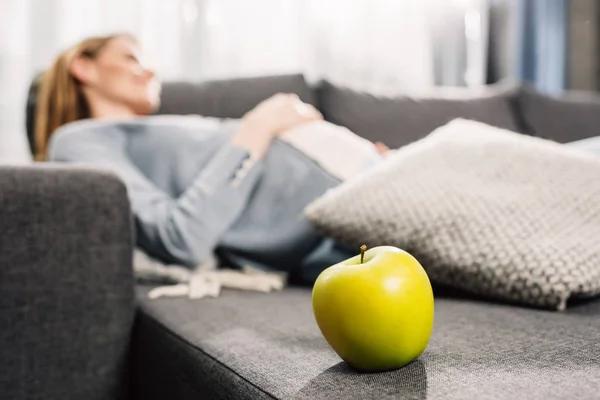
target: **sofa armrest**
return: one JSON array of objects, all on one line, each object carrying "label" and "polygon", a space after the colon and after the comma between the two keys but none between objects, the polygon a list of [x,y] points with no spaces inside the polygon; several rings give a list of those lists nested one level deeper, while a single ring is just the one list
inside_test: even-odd
[{"label": "sofa armrest", "polygon": [[132,228],[129,202],[124,185],[111,174],[92,170],[47,165],[24,167],[0,167],[0,398],[10,399],[116,399],[120,394],[124,380],[128,347],[135,309],[134,304],[132,266]]}]

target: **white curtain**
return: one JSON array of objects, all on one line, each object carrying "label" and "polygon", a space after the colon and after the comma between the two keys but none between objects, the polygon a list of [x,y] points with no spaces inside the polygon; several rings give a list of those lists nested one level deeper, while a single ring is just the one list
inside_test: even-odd
[{"label": "white curtain", "polygon": [[[46,67],[60,50],[88,36],[123,31],[132,33],[138,37],[160,78],[164,80],[198,80],[302,72],[312,81],[323,78],[354,88],[384,95],[420,91],[436,84],[434,39],[440,35],[439,20],[450,10],[480,10],[484,0],[171,0],[0,0],[0,162],[14,162],[28,160],[24,129],[24,110],[27,88],[33,76]],[[483,29],[480,18],[471,12],[465,25],[471,28],[471,39],[478,37],[472,29]],[[468,84],[481,84],[486,76],[470,71]],[[480,37],[480,46],[486,38]],[[476,69],[484,72],[480,64]]]}]

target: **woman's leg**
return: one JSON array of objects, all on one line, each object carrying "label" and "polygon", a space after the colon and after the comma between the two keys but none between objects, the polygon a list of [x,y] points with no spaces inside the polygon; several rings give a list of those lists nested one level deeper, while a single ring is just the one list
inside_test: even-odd
[{"label": "woman's leg", "polygon": [[290,274],[290,282],[295,284],[308,285],[312,285],[320,273],[325,269],[331,266],[347,259],[357,254],[357,252],[354,253],[349,249],[341,245],[330,238],[324,238],[320,245],[304,259],[299,267]]}]

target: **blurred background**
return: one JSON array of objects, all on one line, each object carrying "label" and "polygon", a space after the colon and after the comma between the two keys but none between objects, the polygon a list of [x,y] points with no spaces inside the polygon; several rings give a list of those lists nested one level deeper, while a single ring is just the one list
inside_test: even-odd
[{"label": "blurred background", "polygon": [[324,79],[362,91],[390,96],[423,92],[441,86],[476,88],[508,77],[531,82],[541,91],[552,94],[568,89],[596,91],[600,85],[598,64],[600,3],[593,0],[229,0],[0,0],[0,162],[25,162],[29,157],[24,131],[24,117],[27,89],[33,77],[47,66],[59,51],[90,35],[129,31],[139,38],[151,64],[162,80],[200,81],[214,79],[302,72],[311,83]]}]

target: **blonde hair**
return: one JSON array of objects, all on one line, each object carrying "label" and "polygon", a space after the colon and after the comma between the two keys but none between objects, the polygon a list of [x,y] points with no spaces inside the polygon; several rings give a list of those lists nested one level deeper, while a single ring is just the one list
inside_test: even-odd
[{"label": "blonde hair", "polygon": [[73,60],[79,57],[95,58],[98,54],[111,40],[121,37],[133,38],[127,34],[115,34],[106,36],[88,38],[60,54],[53,63],[43,74],[40,78],[35,115],[35,124],[34,131],[36,160],[41,161],[46,159],[48,143],[53,132],[62,125],[75,121],[91,117],[90,109],[79,82],[70,72],[70,66]]}]

